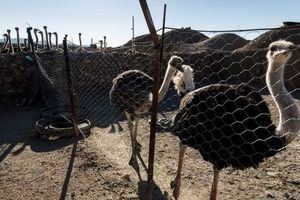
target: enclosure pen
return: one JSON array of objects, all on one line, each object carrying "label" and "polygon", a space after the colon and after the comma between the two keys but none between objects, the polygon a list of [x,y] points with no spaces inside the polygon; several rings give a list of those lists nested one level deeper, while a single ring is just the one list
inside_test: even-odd
[{"label": "enclosure pen", "polygon": [[[127,128],[127,118],[113,102],[118,101],[132,106],[139,105],[138,96],[142,94],[153,102],[150,112],[141,114],[139,141],[141,145],[150,145],[141,152],[142,159],[148,156],[148,169],[141,171],[142,179],[146,171],[148,178],[147,191],[139,195],[156,195],[153,199],[165,196],[157,193],[157,188],[161,187],[171,193],[176,186],[174,181],[171,187],[165,183],[174,178],[176,171],[177,154],[178,142],[167,132],[172,132],[174,125],[172,120],[180,110],[181,94],[176,91],[186,85],[177,80],[181,78],[187,79],[186,74],[178,71],[175,74],[165,96],[159,104],[157,110],[163,117],[151,122],[150,127],[147,119],[151,112],[151,119],[157,113],[155,109],[155,90],[150,94],[144,78],[136,73],[137,78],[127,80],[116,95],[128,90],[129,94],[124,94],[126,98],[121,98],[112,102],[109,95],[114,82],[124,73],[129,71],[140,72],[150,80],[157,76],[162,83],[168,68],[162,67],[158,76],[154,68],[158,65],[167,66],[168,62],[175,55],[183,59],[183,67],[187,64],[194,75],[193,79],[196,84],[196,89],[218,84],[232,85],[224,88],[238,87],[245,84],[262,97],[271,113],[272,120],[278,121],[276,105],[271,99],[266,83],[267,61],[266,56],[269,44],[276,40],[283,39],[297,44],[293,54],[285,69],[284,82],[288,91],[295,98],[299,98],[299,42],[299,27],[283,27],[273,29],[261,34],[255,39],[250,41],[241,35],[258,34],[257,31],[241,32],[234,30],[220,33],[213,31],[204,33],[188,28],[173,28],[160,35],[158,46],[154,45],[151,34],[134,38],[136,51],[132,52],[132,41],[121,47],[109,49],[105,52],[88,50],[84,51],[73,51],[68,49],[73,83],[75,108],[79,118],[89,118],[93,124],[92,135],[86,138],[93,137],[100,153],[105,152],[106,156],[130,172],[127,156],[131,150],[129,132]],[[265,141],[254,137],[247,138],[241,149],[237,144],[240,136],[235,136],[231,139],[223,138],[225,145],[211,137],[218,133],[218,125],[222,122],[217,118],[205,118],[204,124],[194,118],[203,112],[212,117],[213,109],[222,110],[223,104],[233,109],[235,105],[235,99],[239,102],[243,102],[243,98],[231,96],[226,96],[229,100],[218,104],[221,94],[208,98],[210,107],[206,110],[201,110],[206,106],[205,102],[199,106],[194,106],[184,125],[193,131],[183,131],[187,141],[193,144],[204,134],[195,130],[204,128],[214,133],[207,133],[203,144],[197,148],[213,147],[211,153],[218,162],[230,162],[219,155],[227,154],[245,159],[252,163],[247,157],[248,149],[243,152],[245,148]],[[44,86],[48,94],[56,99],[58,110],[68,112],[70,103],[68,97],[64,55],[59,51],[37,52],[42,67],[53,82],[44,81]],[[208,174],[202,172],[200,177],[198,171],[209,171],[207,161],[199,159],[199,155],[188,148],[185,164],[190,168],[183,167],[181,198],[186,200],[191,193],[194,199],[208,197]],[[254,173],[264,177],[267,170],[283,170],[282,166],[286,166],[285,162],[290,163],[292,158],[280,151],[269,161],[264,162],[257,170],[249,169],[238,175],[238,179],[244,177],[251,180],[247,187],[261,186],[257,192],[263,200],[265,196],[262,184],[271,179],[248,178]],[[227,126],[221,127],[224,133],[234,130],[245,136],[251,129],[241,130],[246,125],[259,126],[258,130],[263,133],[273,127],[265,127],[262,123],[261,117],[243,114],[246,108],[237,111],[229,110],[224,113],[225,118],[232,122]],[[226,178],[220,177],[220,198],[229,199],[233,193],[239,193],[239,198],[247,195],[234,186],[238,185],[236,176],[231,176],[231,170],[226,170]],[[291,171],[298,176],[297,169],[294,164],[288,165]],[[298,184],[293,184],[289,194],[298,195],[293,192]],[[139,178],[135,173],[130,173],[130,179]],[[297,144],[292,144],[293,148],[288,151],[297,151]],[[161,51],[161,40],[164,41],[163,55]],[[159,187],[149,188],[158,182]],[[295,179],[285,174],[285,179]],[[288,161],[280,158],[283,153]],[[227,179],[234,183],[227,186]],[[231,189],[225,191],[224,184]],[[242,92],[246,88],[241,86]],[[300,105],[298,99],[295,104]],[[234,119],[230,117],[233,112]],[[276,162],[282,163],[276,166]],[[250,95],[248,99],[253,99]],[[126,134],[121,134],[125,130]],[[46,80],[45,76],[41,77]]]},{"label": "enclosure pen", "polygon": [[[128,30],[120,30],[122,26],[115,27],[119,36],[128,36],[128,40],[119,46],[112,46],[120,37],[106,33],[103,24],[96,40],[82,30],[62,34],[59,41],[61,30],[52,30],[51,26],[29,27],[24,41],[22,26],[5,30],[0,56],[0,93],[6,95],[18,95],[16,101],[0,104],[0,135],[0,199],[119,199],[164,200],[168,199],[189,200],[203,199],[222,200],[243,199],[247,200],[268,199],[299,200],[300,170],[299,144],[300,116],[300,23],[285,22],[275,28],[248,28],[242,23],[237,30],[207,30],[201,27],[203,23],[194,20],[200,26],[191,28],[192,21],[185,22],[188,27],[175,27],[183,21],[182,15],[188,12],[186,4],[174,10],[175,6],[164,6],[160,27],[154,27],[154,14],[160,14],[159,10],[151,10],[150,1],[140,0],[131,2],[138,5],[140,15],[132,16],[133,10],[123,19]],[[141,22],[148,26],[145,34],[136,36]],[[118,15],[111,15],[109,19],[114,20]],[[92,44],[86,46],[87,37]],[[86,24],[93,23],[90,19]],[[193,18],[195,13],[189,13]],[[212,24],[217,26],[218,21]]]}]

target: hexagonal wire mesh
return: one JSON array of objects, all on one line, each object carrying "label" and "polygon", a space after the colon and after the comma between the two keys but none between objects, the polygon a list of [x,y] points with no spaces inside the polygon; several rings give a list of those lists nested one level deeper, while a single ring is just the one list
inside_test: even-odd
[{"label": "hexagonal wire mesh", "polygon": [[[191,147],[199,152],[205,160],[211,163],[214,168],[214,176],[210,199],[215,199],[217,192],[218,176],[219,170],[230,166],[237,169],[244,169],[250,167],[255,167],[266,158],[274,155],[285,148],[287,144],[293,140],[300,130],[300,121],[299,102],[293,98],[299,98],[300,86],[300,72],[296,67],[299,63],[299,47],[294,45],[299,43],[300,27],[285,27],[281,29],[267,31],[251,41],[247,41],[244,37],[231,33],[220,33],[207,39],[205,36],[200,37],[201,33],[188,29],[172,29],[168,35],[178,35],[169,40],[168,52],[177,51],[183,57],[185,62],[193,67],[195,80],[198,84],[197,89],[183,97],[179,109],[173,117],[173,126],[170,131],[180,139],[180,152],[177,175],[172,184],[174,197],[179,197],[182,161],[186,146]],[[269,110],[274,107],[278,107],[278,111],[275,109]],[[267,49],[272,42],[271,49]],[[179,38],[185,38],[181,42]]]},{"label": "hexagonal wire mesh", "polygon": [[[172,82],[164,98],[160,103],[159,110],[166,117],[170,119],[167,125],[160,121],[160,128],[170,131],[179,137],[182,144],[189,146],[199,151],[205,160],[211,162],[217,170],[230,166],[240,169],[258,165],[264,158],[271,156],[282,150],[294,135],[299,132],[299,103],[296,99],[300,97],[300,75],[298,66],[300,61],[299,56],[300,52],[298,46],[285,66],[269,66],[269,87],[266,83],[266,73],[268,69],[268,62],[266,58],[269,44],[280,39],[291,41],[297,46],[300,42],[300,27],[284,27],[284,28],[265,31],[229,32],[224,33],[197,31],[186,28],[169,30],[165,36],[164,62],[163,66],[167,66],[167,62],[172,55],[177,55],[183,58],[183,63],[189,65],[193,68],[196,90],[186,95],[182,98],[176,93]],[[153,71],[154,50],[149,35],[143,35],[134,39],[135,50],[131,49],[131,41],[120,47],[108,49],[105,53],[94,51],[69,51],[71,71],[74,84],[76,110],[79,116],[91,120],[96,127],[110,127],[114,130],[114,125],[125,120],[122,110],[131,113],[148,112],[150,108]],[[68,101],[65,90],[66,82],[62,52],[54,51],[37,54],[42,66],[52,81],[44,79],[45,87],[50,99],[54,99],[53,104],[60,110],[68,111]],[[273,61],[279,57],[288,55],[291,44],[280,42],[271,51],[279,52],[278,56],[268,57]],[[163,67],[161,72],[162,81],[167,70]],[[270,91],[275,99],[273,101]],[[181,81],[181,86],[186,86]],[[126,72],[128,70],[140,70]],[[111,89],[114,83],[115,89]],[[280,108],[278,112],[276,105]],[[174,183],[178,180],[178,175]]]}]

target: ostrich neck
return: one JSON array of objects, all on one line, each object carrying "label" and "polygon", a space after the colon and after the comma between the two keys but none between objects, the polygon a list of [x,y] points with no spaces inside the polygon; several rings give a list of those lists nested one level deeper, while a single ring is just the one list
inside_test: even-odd
[{"label": "ostrich neck", "polygon": [[56,49],[58,46],[58,36],[59,35],[55,34],[55,43]]},{"label": "ostrich neck", "polygon": [[44,38],[42,33],[40,33],[41,35],[42,48],[44,48]]},{"label": "ostrich neck", "polygon": [[37,32],[34,32],[36,41],[36,43],[38,43],[38,39]]},{"label": "ostrich neck", "polygon": [[172,67],[169,64],[165,74],[164,79],[158,93],[158,102],[160,102],[165,96],[167,92],[171,81],[176,71],[176,69]]},{"label": "ostrich neck", "polygon": [[269,62],[268,70],[266,76],[266,81],[272,97],[275,102],[279,112],[279,121],[277,127],[277,131],[279,135],[284,135],[289,143],[296,137],[300,130],[300,114],[296,103],[293,98],[287,90],[284,85],[284,65],[280,65],[280,66],[276,63]]},{"label": "ostrich neck", "polygon": [[2,48],[3,49],[7,48],[8,42],[8,37],[5,37],[5,42]]}]

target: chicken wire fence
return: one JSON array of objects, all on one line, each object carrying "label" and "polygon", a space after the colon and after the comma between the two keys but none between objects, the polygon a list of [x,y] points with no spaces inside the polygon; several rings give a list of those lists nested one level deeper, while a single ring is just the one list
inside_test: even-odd
[{"label": "chicken wire fence", "polygon": [[[300,27],[284,27],[279,29],[223,32],[211,31],[198,31],[187,28],[176,29],[168,28],[165,34],[163,60],[160,77],[161,83],[164,78],[169,59],[173,54],[182,58],[185,65],[189,65],[193,68],[195,87],[195,92],[190,93],[183,97],[177,94],[172,82],[165,96],[159,105],[159,111],[165,118],[170,119],[167,123],[159,123],[161,131],[171,131],[181,139],[182,143],[199,150],[205,160],[210,161],[219,169],[230,165],[237,168],[243,168],[255,166],[265,158],[270,156],[283,149],[287,141],[284,137],[273,136],[278,122],[278,112],[266,84],[266,75],[268,64],[266,56],[269,44],[280,39],[292,42],[296,45],[300,45]],[[79,117],[89,119],[94,126],[103,127],[113,126],[126,119],[123,112],[125,108],[114,105],[110,99],[110,91],[115,77],[128,70],[139,70],[151,78],[154,74],[154,62],[156,49],[152,45],[149,34],[138,37],[119,47],[109,48],[106,52],[82,50],[78,51],[68,50],[72,77],[76,112]],[[42,71],[44,93],[47,97],[46,107],[43,112],[45,116],[59,113],[70,114],[69,101],[67,94],[67,81],[65,69],[65,58],[62,51],[49,51],[37,53]],[[288,92],[283,94],[278,93],[276,97],[280,96],[284,98],[291,94],[296,100],[289,105],[281,106],[282,111],[295,110],[298,105],[297,101],[300,96],[300,80],[299,57],[300,51],[297,47],[285,67],[284,84]],[[135,102],[139,95],[144,95],[152,90],[143,85],[142,78],[129,79],[120,92],[127,90],[131,91],[124,100],[124,106],[136,105],[141,107],[145,102]],[[146,121],[152,108],[143,111]],[[146,99],[151,100],[152,95],[147,94]],[[294,121],[299,120],[296,113]]]},{"label": "chicken wire fence", "polygon": [[[266,53],[269,44],[273,41],[281,39],[285,39],[296,44],[300,42],[299,35],[300,28],[290,28],[272,30],[265,32],[257,31],[238,32],[238,34],[212,32],[202,33],[188,28],[176,29],[170,29],[165,35],[164,61],[162,65],[161,79],[162,81],[167,64],[167,62],[171,55],[178,55],[183,58],[185,64],[190,65],[194,70],[194,79],[196,87],[200,87],[212,84],[220,83],[235,84],[246,83],[254,87],[262,93],[266,91],[265,76],[267,65]],[[151,39],[149,35],[144,35],[134,39],[135,48],[133,53],[131,41],[120,47],[110,49],[105,53],[94,51],[69,51],[70,62],[72,77],[74,84],[76,104],[80,113],[85,112],[84,116],[91,118],[92,121],[102,123],[110,122],[106,118],[108,113],[115,113],[114,109],[102,110],[101,108],[110,106],[108,93],[112,85],[112,81],[118,74],[131,69],[138,69],[153,77],[153,62],[155,49],[151,43]],[[58,108],[65,108],[68,104],[66,89],[66,79],[64,55],[62,51],[48,51],[37,54],[44,72],[42,73],[49,106],[57,106],[55,101],[59,101]],[[285,83],[288,90],[296,95],[299,88],[299,75],[296,67],[298,64],[298,52],[295,52],[288,64],[285,71]],[[179,98],[175,98],[174,102],[170,102],[172,94],[166,97],[161,106],[176,109]],[[172,83],[169,90],[174,93]]]}]

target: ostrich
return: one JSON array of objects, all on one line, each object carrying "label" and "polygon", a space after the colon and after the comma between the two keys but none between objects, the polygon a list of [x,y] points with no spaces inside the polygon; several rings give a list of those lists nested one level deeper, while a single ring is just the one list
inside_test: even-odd
[{"label": "ostrich", "polygon": [[106,38],[107,40],[106,36],[103,37],[104,41],[103,39],[104,52],[106,52],[107,44]]},{"label": "ostrich", "polygon": [[37,51],[38,47],[38,38],[37,34],[39,31],[40,30],[35,28],[34,30],[35,40],[35,48]]},{"label": "ostrich", "polygon": [[42,49],[45,49],[44,40],[43,32],[42,31],[38,31],[39,34],[40,32],[41,37],[41,41]]},{"label": "ostrich", "polygon": [[17,52],[21,52],[22,50],[20,44],[19,30],[19,27],[15,27],[15,28],[17,35],[17,46],[16,50]]},{"label": "ostrich", "polygon": [[58,45],[58,36],[57,32],[53,32],[53,34],[55,37],[55,48],[58,49],[59,48]]},{"label": "ostrich", "polygon": [[11,39],[11,35],[10,37],[11,30],[9,29],[7,29],[8,41],[8,45],[9,53],[14,53],[14,50],[13,45]]},{"label": "ostrich", "polygon": [[28,39],[26,38],[25,37],[23,43],[24,41],[24,47],[21,49],[26,52],[26,51],[30,50],[28,43]]},{"label": "ostrich", "polygon": [[[144,73],[138,70],[128,70],[118,75],[113,81],[113,85],[110,91],[110,99],[111,103],[124,112],[127,119],[130,132],[131,139],[132,151],[131,157],[129,163],[137,172],[140,179],[139,171],[139,167],[137,161],[137,156],[139,156],[141,145],[137,141],[137,132],[138,122],[142,114],[146,112],[150,109],[152,103],[152,99],[153,79]],[[191,68],[188,66],[182,66],[183,61],[180,57],[176,56],[172,56],[168,62],[168,67],[167,67],[163,82],[159,90],[158,95],[158,101],[160,102],[166,94],[170,83],[175,73],[178,69],[182,71],[182,68]],[[194,90],[194,84],[193,80],[185,82],[185,88],[179,88],[184,92]],[[133,125],[132,118],[135,122],[134,127]],[[186,72],[192,72],[192,69]],[[192,78],[194,76],[188,76]]]},{"label": "ostrich", "polygon": [[8,41],[9,43],[8,39],[8,35],[9,34],[5,33],[3,35],[5,39],[5,41],[2,47],[1,48],[1,53],[7,53],[9,51],[8,46]]},{"label": "ostrich", "polygon": [[210,200],[215,200],[217,197],[217,191],[219,172],[222,169],[231,166],[236,169],[243,169],[251,167],[255,167],[266,158],[274,155],[278,152],[284,149],[286,145],[292,141],[300,131],[300,113],[295,102],[284,86],[284,66],[291,56],[292,50],[296,48],[293,43],[281,40],[270,44],[267,55],[268,63],[268,69],[266,75],[266,82],[273,100],[274,100],[279,111],[279,122],[277,128],[271,120],[271,115],[266,103],[262,98],[260,94],[252,88],[244,84],[238,86],[218,84],[203,87],[189,93],[182,99],[179,112],[175,117],[172,133],[180,138],[180,147],[177,173],[175,179],[171,183],[175,200],[179,197],[181,181],[181,175],[184,152],[188,146],[198,150],[204,159],[213,164],[213,173],[214,175],[211,190]]},{"label": "ostrich", "polygon": [[52,50],[52,40],[51,36],[52,38],[52,33],[50,32],[48,33],[49,37],[49,42],[50,50]]},{"label": "ostrich", "polygon": [[99,41],[100,45],[100,52],[103,52],[103,40],[101,40]]},{"label": "ostrich", "polygon": [[85,51],[84,50],[82,44],[82,39],[81,38],[82,34],[80,33],[78,33],[79,39],[79,46],[80,44],[79,48],[78,48],[74,51],[79,52]]},{"label": "ostrich", "polygon": [[49,50],[50,50],[50,46],[48,37],[47,26],[43,26],[45,32],[46,42],[46,49]]}]

